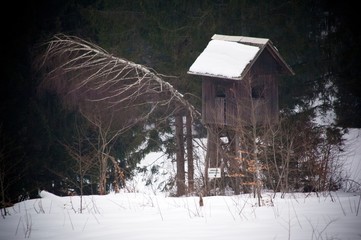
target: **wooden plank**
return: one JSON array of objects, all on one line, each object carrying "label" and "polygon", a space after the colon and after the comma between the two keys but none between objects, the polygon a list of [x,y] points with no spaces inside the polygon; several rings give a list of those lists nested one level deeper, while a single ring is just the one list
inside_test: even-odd
[{"label": "wooden plank", "polygon": [[215,34],[212,36],[212,40],[220,40],[236,42],[243,43],[249,43],[259,45],[264,45],[268,43],[269,39],[265,38],[258,38],[243,36],[237,36],[225,35]]}]

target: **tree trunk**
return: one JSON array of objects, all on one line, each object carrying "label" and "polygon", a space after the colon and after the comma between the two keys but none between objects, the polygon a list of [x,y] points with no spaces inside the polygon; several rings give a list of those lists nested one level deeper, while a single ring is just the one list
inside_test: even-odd
[{"label": "tree trunk", "polygon": [[106,183],[107,165],[107,157],[103,156],[100,156],[100,160],[99,175],[99,185],[98,189],[99,195],[105,195],[106,193]]},{"label": "tree trunk", "polygon": [[184,152],[184,148],[183,127],[183,119],[181,114],[177,113],[175,117],[175,121],[176,141],[176,150],[177,172],[176,176],[177,192],[177,196],[181,196],[185,195],[186,191],[185,186],[185,168],[184,163],[185,165]]},{"label": "tree trunk", "polygon": [[230,143],[230,151],[231,151],[230,155],[232,158],[230,159],[231,163],[231,173],[234,174],[234,184],[233,182],[234,193],[235,195],[239,195],[240,193],[240,176],[238,176],[240,173],[240,165],[239,161],[240,155],[239,136],[240,135],[236,132],[233,132],[231,135],[231,139],[229,139]]},{"label": "tree trunk", "polygon": [[[219,136],[214,127],[208,126],[207,129],[207,150],[205,162],[205,181],[204,179],[205,185],[205,194],[208,194],[212,187],[213,187],[214,191],[216,187],[216,180],[210,181],[208,177],[208,168],[215,168],[220,167],[219,144]],[[214,182],[213,186],[210,185],[210,182]]]},{"label": "tree trunk", "polygon": [[189,194],[193,192],[194,190],[194,173],[193,150],[192,131],[192,118],[190,112],[187,112],[186,121],[186,137],[187,149],[188,177],[188,192]]}]

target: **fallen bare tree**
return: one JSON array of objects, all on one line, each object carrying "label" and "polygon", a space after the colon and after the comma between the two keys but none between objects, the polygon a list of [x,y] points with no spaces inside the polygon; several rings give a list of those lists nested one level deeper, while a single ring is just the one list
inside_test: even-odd
[{"label": "fallen bare tree", "polygon": [[[67,108],[79,111],[93,126],[99,135],[98,156],[101,168],[99,175],[99,194],[105,194],[105,180],[108,163],[117,164],[110,155],[114,141],[127,130],[139,124],[144,124],[152,114],[157,113],[157,120],[161,121],[180,111],[189,112],[192,118],[198,118],[200,114],[171,84],[164,80],[166,76],[159,74],[153,70],[122,58],[116,57],[94,44],[77,37],[60,34],[55,36],[52,40],[46,43],[47,48],[39,59],[38,68],[44,70],[44,77],[39,89],[55,92]],[[158,111],[161,107],[162,111]]]},{"label": "fallen bare tree", "polygon": [[[99,106],[118,111],[129,108],[133,106],[137,107],[149,103],[166,106],[172,103],[177,103],[191,112],[192,116],[198,117],[200,114],[173,86],[163,79],[167,77],[144,66],[112,55],[96,45],[74,36],[68,36],[60,34],[54,37],[51,41],[47,43],[47,49],[40,59],[40,67],[46,67],[47,74],[39,87],[53,90],[62,97],[62,100],[70,106],[78,106],[85,112],[94,110],[94,106]],[[145,116],[152,112],[150,110]]]}]

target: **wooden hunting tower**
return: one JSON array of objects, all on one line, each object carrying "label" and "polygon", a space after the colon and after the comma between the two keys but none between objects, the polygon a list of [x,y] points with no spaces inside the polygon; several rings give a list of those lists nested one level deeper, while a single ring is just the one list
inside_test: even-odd
[{"label": "wooden hunting tower", "polygon": [[[206,164],[206,180],[208,175],[207,169],[221,169],[222,176],[226,176],[223,171],[227,170],[228,176],[234,176],[234,191],[239,193],[240,182],[246,182],[245,177],[248,166],[242,165],[243,157],[241,152],[254,152],[247,155],[249,160],[255,158],[251,155],[257,151],[251,143],[251,149],[247,147],[247,143],[240,143],[241,136],[249,126],[256,127],[262,124],[274,123],[278,121],[279,108],[278,103],[278,89],[277,76],[282,75],[294,75],[293,71],[282,58],[277,50],[269,39],[238,36],[229,36],[216,34],[189,69],[188,74],[202,76],[202,122],[206,126],[208,133]],[[222,140],[223,136],[228,138],[227,144]]]},{"label": "wooden hunting tower", "polygon": [[292,70],[282,58],[277,50],[269,39],[261,38],[255,38],[240,36],[229,36],[216,34],[212,38],[205,50],[200,54],[187,73],[202,76],[202,120],[205,125],[216,125],[219,127],[233,128],[240,124],[245,125],[249,125],[255,123],[262,123],[265,121],[277,122],[279,109],[278,106],[278,91],[277,76],[281,74],[294,74]]}]

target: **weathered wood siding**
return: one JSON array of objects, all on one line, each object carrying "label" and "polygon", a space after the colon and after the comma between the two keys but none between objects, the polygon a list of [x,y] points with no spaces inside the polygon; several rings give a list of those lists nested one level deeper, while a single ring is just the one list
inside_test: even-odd
[{"label": "weathered wood siding", "polygon": [[[214,124],[220,127],[226,126],[237,127],[244,125],[262,124],[268,122],[277,122],[279,109],[278,104],[278,85],[276,77],[281,73],[281,68],[269,51],[263,51],[256,61],[247,75],[242,80],[228,79],[206,76],[203,77],[202,86],[202,102],[203,106],[202,113],[203,122],[206,124]],[[219,93],[219,88],[223,91],[221,95]]]},{"label": "weathered wood siding", "polygon": [[[277,82],[274,76],[270,75],[262,75],[257,77],[243,79],[242,81],[238,81],[207,77],[203,77],[202,92],[202,105],[203,103],[202,114],[203,122],[207,124],[213,124],[223,126],[237,127],[241,125],[245,125],[258,124],[270,121],[274,122],[278,120],[278,95]],[[221,84],[224,88],[224,96],[217,96],[217,85]],[[259,98],[254,98],[252,90],[257,87],[261,88],[261,90]]]}]

